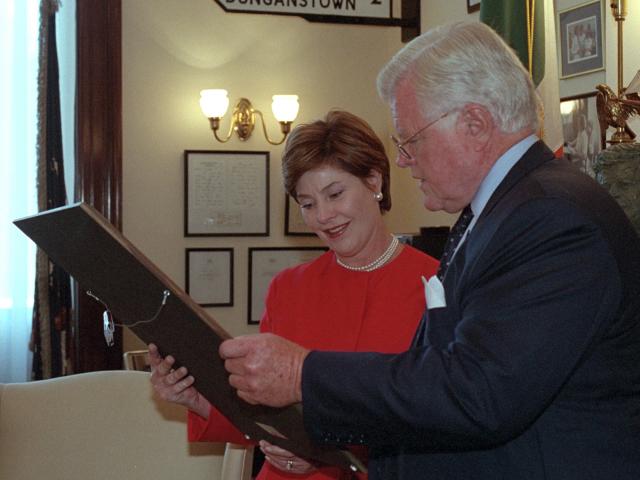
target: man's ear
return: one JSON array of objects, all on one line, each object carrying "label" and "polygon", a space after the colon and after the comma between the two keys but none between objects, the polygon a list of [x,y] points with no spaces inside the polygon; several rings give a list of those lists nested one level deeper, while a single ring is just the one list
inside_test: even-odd
[{"label": "man's ear", "polygon": [[466,139],[474,144],[477,151],[484,148],[491,138],[495,127],[494,121],[492,116],[484,106],[473,104],[465,106],[460,116],[460,121],[458,127],[458,133],[464,135]]}]

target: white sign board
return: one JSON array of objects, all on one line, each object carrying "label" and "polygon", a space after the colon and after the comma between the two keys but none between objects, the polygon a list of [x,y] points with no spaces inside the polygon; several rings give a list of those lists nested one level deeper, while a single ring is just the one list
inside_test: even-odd
[{"label": "white sign board", "polygon": [[280,14],[292,14],[304,16],[311,15],[349,17],[392,18],[392,0],[215,0],[222,8],[228,11]]}]

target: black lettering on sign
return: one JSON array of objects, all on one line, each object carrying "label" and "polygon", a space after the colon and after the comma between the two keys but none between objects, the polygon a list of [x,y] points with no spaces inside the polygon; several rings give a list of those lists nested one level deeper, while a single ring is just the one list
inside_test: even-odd
[{"label": "black lettering on sign", "polygon": [[381,5],[381,0],[372,0],[371,3],[373,5]]}]

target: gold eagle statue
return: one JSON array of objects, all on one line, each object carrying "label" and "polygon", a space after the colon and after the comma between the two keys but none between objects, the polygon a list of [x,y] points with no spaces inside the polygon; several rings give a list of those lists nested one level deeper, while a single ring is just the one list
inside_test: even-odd
[{"label": "gold eagle statue", "polygon": [[634,115],[640,115],[640,97],[637,92],[636,81],[639,77],[637,74],[627,89],[624,90],[621,96],[616,95],[610,87],[605,84],[598,84],[596,87],[597,92],[596,99],[596,105],[603,145],[605,140],[607,128],[612,126],[616,130],[608,143],[629,143],[633,141],[636,136],[627,124],[627,120]]}]

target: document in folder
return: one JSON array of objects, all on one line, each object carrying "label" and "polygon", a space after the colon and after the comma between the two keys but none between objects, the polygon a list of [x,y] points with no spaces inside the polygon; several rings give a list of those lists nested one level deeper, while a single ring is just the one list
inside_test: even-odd
[{"label": "document in folder", "polygon": [[[257,441],[263,439],[304,457],[354,470],[365,471],[363,465],[348,451],[314,445],[305,433],[300,406],[277,408],[250,405],[239,398],[233,388],[228,384],[227,373],[218,352],[219,343],[231,337],[215,320],[145,256],[98,212],[84,202],[43,212],[14,222],[28,236],[56,263],[74,277],[83,290],[102,303],[110,310],[117,323],[127,325],[144,343],[155,343],[163,354],[173,354],[177,364],[185,366],[196,380],[195,387],[241,431],[248,437]],[[103,329],[102,324],[96,324],[95,328]]]}]

